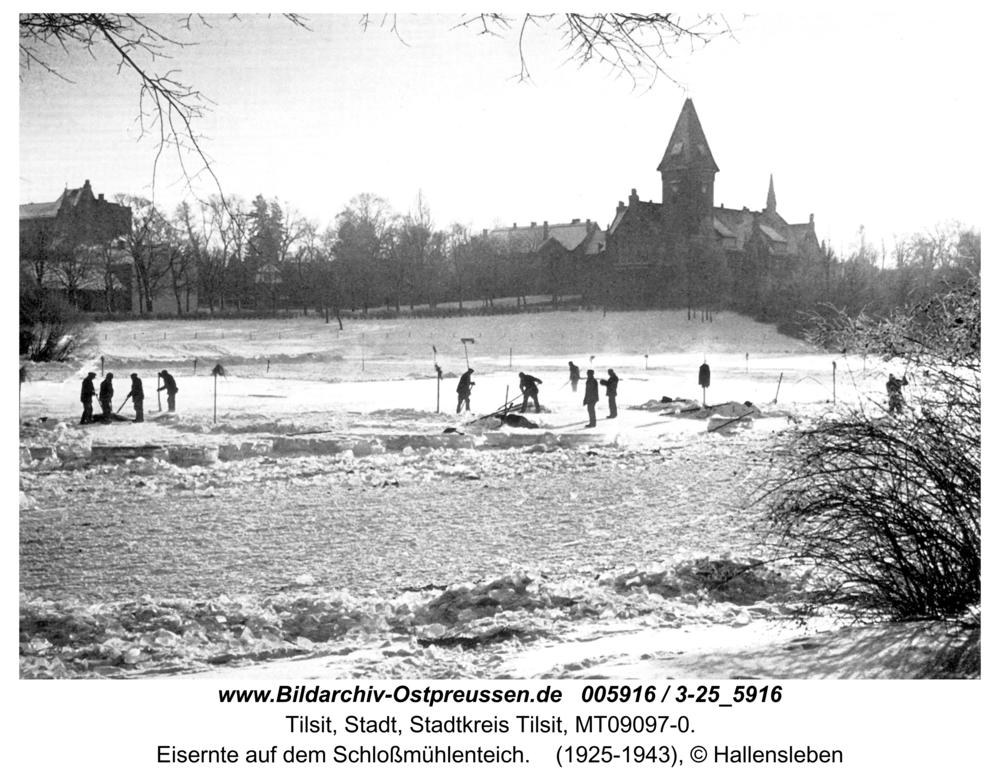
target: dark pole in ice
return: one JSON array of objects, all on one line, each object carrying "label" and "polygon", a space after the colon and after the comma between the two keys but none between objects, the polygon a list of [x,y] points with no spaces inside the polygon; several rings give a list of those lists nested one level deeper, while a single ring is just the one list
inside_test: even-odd
[{"label": "dark pole in ice", "polygon": [[442,371],[437,362],[436,355],[437,353],[436,346],[432,346],[434,357],[434,365],[437,381],[437,390],[436,413],[440,413],[440,388],[442,376]]}]

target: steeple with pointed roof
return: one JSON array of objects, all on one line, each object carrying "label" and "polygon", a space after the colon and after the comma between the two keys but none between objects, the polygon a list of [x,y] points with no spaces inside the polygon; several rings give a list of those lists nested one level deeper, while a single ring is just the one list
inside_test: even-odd
[{"label": "steeple with pointed roof", "polygon": [[765,210],[769,213],[776,213],[776,199],[773,178],[773,173],[770,177],[769,187],[767,197],[766,206]]},{"label": "steeple with pointed roof", "polygon": [[713,157],[692,100],[688,97],[683,106],[662,159],[657,169],[661,173],[663,193],[663,229],[666,236],[689,237],[699,232],[707,221],[711,222],[714,197],[714,178],[719,169]]},{"label": "steeple with pointed roof", "polygon": [[663,173],[694,168],[707,169],[716,174],[719,170],[713,157],[692,100],[688,98],[685,102],[674,128],[665,152],[657,170]]}]

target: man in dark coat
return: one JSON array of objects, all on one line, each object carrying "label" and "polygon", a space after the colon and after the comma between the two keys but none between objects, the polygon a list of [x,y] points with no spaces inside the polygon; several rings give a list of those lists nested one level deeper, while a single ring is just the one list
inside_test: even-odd
[{"label": "man in dark coat", "polygon": [[112,402],[114,393],[113,384],[113,373],[107,373],[105,379],[100,383],[98,399],[102,412],[102,420],[106,423],[110,423],[112,416]]},{"label": "man in dark coat", "polygon": [[571,388],[573,392],[577,391],[580,375],[579,367],[570,360],[569,367]]},{"label": "man in dark coat", "polygon": [[157,392],[166,390],[167,394],[168,412],[175,412],[175,399],[178,389],[175,380],[166,370],[161,370],[159,375],[162,380],[162,386],[158,387]]},{"label": "man in dark coat", "polygon": [[601,385],[605,386],[607,395],[610,413],[607,418],[616,418],[617,414],[616,400],[617,392],[617,388],[619,380],[613,369],[608,369],[609,378],[600,380]]},{"label": "man in dark coat", "polygon": [[891,373],[886,384],[888,396],[888,411],[891,416],[902,412],[903,406],[903,398],[902,387],[909,384],[905,374],[902,379],[898,379]]},{"label": "man in dark coat", "polygon": [[126,402],[130,397],[133,401],[135,416],[134,423],[142,423],[144,420],[144,412],[143,408],[144,400],[144,395],[142,382],[137,373],[131,373],[131,389],[129,393],[126,397]]},{"label": "man in dark coat", "polygon": [[471,412],[471,387],[475,385],[475,382],[471,381],[471,375],[475,372],[470,367],[460,378],[457,388],[458,396],[458,404],[456,413],[461,413],[464,403],[466,411]]},{"label": "man in dark coat", "polygon": [[90,372],[83,381],[81,391],[81,401],[83,404],[83,413],[80,424],[88,424],[93,422],[93,397],[97,395],[94,384],[94,380],[96,373]]},{"label": "man in dark coat", "polygon": [[587,407],[589,416],[589,423],[585,426],[591,428],[596,427],[596,414],[595,407],[599,400],[599,392],[597,379],[594,376],[594,371],[588,368],[585,389],[585,394],[583,404]]},{"label": "man in dark coat", "polygon": [[523,397],[520,412],[525,413],[529,400],[533,401],[536,413],[540,413],[540,407],[538,399],[538,387],[543,381],[520,371],[519,376],[519,387]]}]

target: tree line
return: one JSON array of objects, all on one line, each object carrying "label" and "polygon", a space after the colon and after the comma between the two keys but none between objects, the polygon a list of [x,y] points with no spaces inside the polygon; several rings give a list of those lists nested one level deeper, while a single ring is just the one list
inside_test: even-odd
[{"label": "tree line", "polygon": [[[581,295],[587,304],[602,305],[613,284],[599,258],[589,257],[582,266],[557,253],[541,252],[541,237],[531,232],[479,231],[458,223],[439,228],[421,192],[405,215],[394,210],[386,200],[369,192],[356,195],[325,228],[277,199],[214,196],[203,202],[183,202],[170,212],[142,197],[118,194],[113,200],[131,209],[132,229],[125,237],[96,244],[62,237],[25,272],[35,284],[54,276],[73,305],[75,292],[88,280],[103,282],[105,312],[123,309],[113,294],[123,275],[129,276],[140,315],[153,313],[155,301],[168,295],[176,312],[315,311],[338,318],[345,309],[365,315],[379,308],[397,313],[420,306],[435,309],[440,302],[477,302],[489,309],[499,297],[514,298],[520,306],[532,295]],[[980,275],[981,233],[953,221],[911,235],[896,237],[891,248],[869,241],[863,226],[842,258],[825,242],[814,256],[772,255],[754,246],[739,255],[692,243],[676,255],[684,261],[661,271],[671,279],[651,281],[647,288],[673,291],[669,306],[687,307],[690,313],[732,309],[778,325],[786,332],[801,335],[815,311],[877,317],[931,295],[943,283],[960,283]]]},{"label": "tree line", "polygon": [[[353,198],[327,227],[303,216],[292,206],[258,196],[250,203],[240,196],[216,197],[197,203],[182,202],[171,213],[143,197],[119,194],[114,201],[132,209],[132,231],[124,238],[77,246],[73,252],[49,253],[46,260],[72,302],[74,292],[88,276],[97,275],[111,292],[116,271],[128,257],[140,315],[153,312],[155,300],[169,294],[178,316],[198,309],[207,311],[284,310],[318,311],[338,317],[344,309],[366,314],[379,307],[399,312],[422,304],[434,309],[442,301],[465,303],[476,299],[489,308],[497,297],[516,297],[519,303],[534,293],[560,294],[551,268],[539,268],[532,254],[538,247],[530,240],[473,231],[471,227],[457,223],[439,229],[422,193],[406,214],[397,213],[384,198],[364,192]],[[103,310],[113,312],[113,301],[109,293]],[[562,274],[558,286],[571,286]]]},{"label": "tree line", "polygon": [[870,241],[862,225],[847,252],[841,258],[826,241],[821,245],[818,259],[810,261],[794,256],[782,257],[750,251],[727,271],[725,281],[730,284],[729,306],[738,311],[778,325],[781,330],[796,336],[802,336],[817,315],[882,318],[915,303],[926,301],[941,292],[980,278],[981,256],[981,231],[957,222],[943,222],[929,229],[895,237],[891,247]]}]

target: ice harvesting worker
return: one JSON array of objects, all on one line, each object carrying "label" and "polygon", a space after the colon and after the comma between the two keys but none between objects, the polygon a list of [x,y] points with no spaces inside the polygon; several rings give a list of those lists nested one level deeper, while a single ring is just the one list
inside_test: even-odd
[{"label": "ice harvesting worker", "polygon": [[616,400],[617,392],[617,388],[619,380],[613,369],[608,369],[608,379],[601,379],[600,384],[606,387],[606,391],[610,413],[607,418],[616,418],[617,414]]},{"label": "ice harvesting worker", "polygon": [[162,381],[162,386],[158,387],[157,392],[166,390],[167,394],[168,412],[175,412],[175,400],[178,388],[174,379],[166,370],[162,370],[158,373]]},{"label": "ice harvesting worker", "polygon": [[97,394],[94,384],[96,373],[90,371],[82,382],[81,393],[81,401],[83,405],[83,413],[80,424],[88,424],[93,422],[93,397]]},{"label": "ice harvesting worker", "polygon": [[101,383],[99,389],[98,399],[102,412],[102,420],[106,423],[110,422],[112,417],[112,402],[114,393],[113,384],[113,373],[109,372]]},{"label": "ice harvesting worker", "polygon": [[126,401],[130,398],[132,399],[135,412],[135,416],[134,423],[142,423],[144,420],[144,395],[142,382],[137,373],[131,373],[131,389],[126,397]]},{"label": "ice harvesting worker", "polygon": [[902,387],[910,384],[909,383],[904,372],[903,379],[898,379],[892,374],[890,374],[886,386],[888,397],[888,411],[891,416],[902,412],[903,406],[903,398]]},{"label": "ice harvesting worker", "polygon": [[538,399],[538,387],[543,381],[530,375],[520,372],[519,377],[520,381],[519,386],[523,396],[520,412],[525,413],[529,400],[533,401],[536,413],[540,413],[540,407]]},{"label": "ice harvesting worker", "polygon": [[571,361],[569,363],[569,368],[571,388],[573,392],[577,392],[578,385],[580,378],[580,368]]},{"label": "ice harvesting worker", "polygon": [[470,367],[460,378],[457,388],[458,400],[457,413],[461,413],[464,403],[466,411],[472,412],[470,403],[471,397],[471,387],[475,385],[475,382],[471,381],[471,375],[475,372]]},{"label": "ice harvesting worker", "polygon": [[596,427],[596,413],[595,408],[599,398],[598,382],[592,369],[588,369],[585,387],[585,394],[583,404],[587,407],[589,418],[589,422],[585,427]]}]

